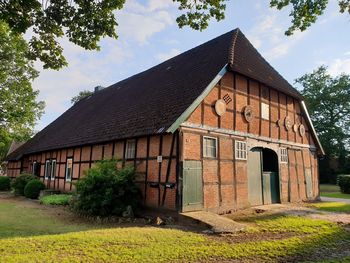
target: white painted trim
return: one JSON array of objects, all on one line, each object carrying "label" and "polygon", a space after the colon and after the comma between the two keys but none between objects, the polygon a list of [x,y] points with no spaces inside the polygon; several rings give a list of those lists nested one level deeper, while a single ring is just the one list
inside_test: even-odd
[{"label": "white painted trim", "polygon": [[[47,171],[47,170],[48,166],[47,168],[48,164],[50,164],[50,160],[46,160],[45,163],[44,176],[45,180],[48,180],[49,178]],[[51,171],[50,172],[51,174]]]},{"label": "white painted trim", "polygon": [[190,115],[198,106],[202,101],[210,92],[219,81],[225,74],[228,70],[227,68],[228,66],[226,63],[225,65],[219,72],[215,77],[204,90],[201,94],[201,95],[197,97],[194,101],[177,119],[167,130],[167,132],[174,133],[181,125]]},{"label": "white painted trim", "polygon": [[[218,139],[215,137],[207,136],[203,136],[203,156],[204,158],[208,158],[217,159],[218,157]],[[204,144],[204,140],[205,138],[212,139],[216,140],[215,141],[215,157],[205,156],[204,155],[205,150],[204,147],[205,147]]]},{"label": "white painted trim", "polygon": [[181,123],[181,127],[193,129],[197,130],[214,132],[218,133],[231,135],[250,138],[261,141],[276,143],[280,144],[287,145],[304,148],[308,148],[312,150],[317,150],[317,148],[310,145],[306,144],[295,143],[284,140],[280,140],[262,136],[258,136],[250,133],[247,133],[236,131],[220,128],[215,128],[210,126],[198,124],[196,124],[188,122]]},{"label": "white painted trim", "polygon": [[[66,162],[65,177],[66,182],[70,182],[72,181],[73,173],[73,158],[67,158]],[[70,179],[67,179],[68,164],[68,160],[72,160],[72,167],[71,172]]]},{"label": "white painted trim", "polygon": [[[235,159],[238,160],[247,160],[248,158],[248,149],[247,142],[242,140],[234,140],[235,142],[235,149],[234,147]],[[237,150],[237,143],[245,144],[245,152],[246,152],[245,154],[246,158],[242,158],[238,157],[237,152],[238,148]]]},{"label": "white painted trim", "polygon": [[302,109],[303,109],[308,121],[311,128],[314,136],[316,140],[322,154],[323,155],[325,155],[325,153],[320,141],[317,134],[312,122],[312,121],[308,112],[306,105],[304,101],[301,101]]}]

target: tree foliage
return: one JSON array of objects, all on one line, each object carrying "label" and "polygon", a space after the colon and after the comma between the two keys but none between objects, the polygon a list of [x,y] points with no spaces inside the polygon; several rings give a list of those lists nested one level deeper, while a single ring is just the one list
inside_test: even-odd
[{"label": "tree foliage", "polygon": [[11,141],[15,139],[21,141],[29,138],[32,134],[33,128],[36,121],[43,112],[44,102],[37,102],[38,91],[33,91],[31,84],[33,80],[38,75],[37,71],[33,68],[33,64],[26,56],[28,47],[24,39],[19,35],[9,30],[8,26],[4,23],[0,21],[0,160],[4,157]]},{"label": "tree foliage", "polygon": [[296,83],[300,84],[303,88],[301,92],[305,99],[312,119],[321,141],[328,155],[332,155],[338,157],[344,149],[349,149],[350,125],[350,75],[341,74],[340,76],[332,77],[327,71],[327,67],[321,66],[310,74],[306,74],[296,80]]},{"label": "tree foliage", "polygon": [[[270,7],[275,7],[279,10],[288,7],[291,9],[289,16],[292,17],[291,25],[285,33],[287,35],[291,35],[297,30],[304,31],[314,23],[315,23],[318,17],[323,14],[329,3],[329,0],[270,0]],[[338,0],[340,11],[342,13],[346,13],[346,12],[350,14],[350,0]]]},{"label": "tree foliage", "polygon": [[[100,46],[98,44],[101,38],[106,37],[117,38],[116,29],[117,23],[115,15],[115,11],[123,8],[126,0],[97,0],[91,1],[79,0],[0,0],[0,20],[7,22],[13,31],[17,33],[25,33],[31,28],[33,35],[29,42],[30,49],[28,54],[31,59],[40,59],[44,64],[44,68],[59,69],[66,65],[67,62],[63,55],[63,50],[57,39],[66,36],[72,42],[88,50],[99,50]],[[225,0],[172,0],[179,5],[179,9],[186,12],[177,19],[179,26],[182,27],[187,25],[194,29],[201,30],[205,29],[208,25],[208,21],[212,18],[219,20],[224,18]]]},{"label": "tree foliage", "polygon": [[329,162],[333,159],[338,159],[340,167],[338,172],[347,172],[347,166],[349,162],[348,155],[350,148],[350,75],[342,74],[336,77],[332,77],[327,71],[327,67],[321,66],[310,74],[306,74],[296,80],[297,84],[301,85],[302,89],[301,92],[305,99],[314,125],[326,153],[326,158],[320,164],[321,177],[327,177],[335,175],[336,171],[332,171]]},{"label": "tree foliage", "polygon": [[73,97],[72,96],[71,103],[74,104],[87,97],[93,94],[93,92],[88,90],[83,90],[85,91],[80,91],[79,94]]}]

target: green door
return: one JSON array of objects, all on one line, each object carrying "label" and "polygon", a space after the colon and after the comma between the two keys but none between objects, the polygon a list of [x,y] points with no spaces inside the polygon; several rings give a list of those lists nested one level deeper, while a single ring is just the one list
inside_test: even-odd
[{"label": "green door", "polygon": [[279,189],[278,176],[276,172],[263,172],[263,200],[264,204],[268,204],[277,203],[280,201],[279,198]]},{"label": "green door", "polygon": [[310,168],[306,168],[305,171],[306,190],[306,194],[308,199],[312,198],[313,193],[313,189],[312,178],[311,170]]},{"label": "green door", "polygon": [[258,147],[257,149],[253,149],[249,152],[248,157],[248,194],[250,205],[254,206],[263,204],[262,183],[262,167],[261,163],[262,161],[262,157],[261,159],[262,153],[261,151]]},{"label": "green door", "polygon": [[183,161],[183,184],[182,207],[182,212],[190,211],[203,210],[203,193],[202,170],[202,166],[201,161]]}]

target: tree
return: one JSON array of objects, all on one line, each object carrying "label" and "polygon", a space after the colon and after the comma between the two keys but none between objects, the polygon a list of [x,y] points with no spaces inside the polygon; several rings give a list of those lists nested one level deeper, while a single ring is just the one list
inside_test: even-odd
[{"label": "tree", "polygon": [[42,114],[44,106],[44,102],[37,102],[38,91],[33,91],[31,84],[33,80],[37,77],[38,73],[33,67],[33,63],[26,57],[28,51],[28,47],[25,40],[19,35],[11,31],[5,23],[0,22],[0,162],[5,156],[12,140],[18,140],[20,141],[28,139],[32,134],[34,125],[36,121]]},{"label": "tree", "polygon": [[73,97],[72,96],[71,103],[74,104],[87,97],[93,94],[93,92],[92,91],[84,90],[85,91],[80,91],[78,95]]},{"label": "tree", "polygon": [[336,77],[332,77],[327,71],[326,66],[322,66],[310,73],[311,74],[306,74],[296,80],[297,84],[301,85],[302,89],[301,92],[305,99],[314,125],[327,156],[323,163],[324,170],[329,170],[327,162],[332,159],[337,159],[344,170],[345,165],[345,160],[348,155],[350,148],[350,75],[342,74]]},{"label": "tree", "polygon": [[[39,59],[44,63],[44,68],[59,69],[68,64],[63,55],[63,50],[58,41],[59,38],[66,36],[72,42],[88,50],[99,50],[98,41],[104,37],[108,37],[117,38],[116,29],[117,23],[114,11],[122,9],[126,0],[97,0],[91,1],[79,0],[0,0],[0,19],[6,22],[10,27],[13,32],[22,34],[32,28],[33,36],[29,41],[30,48],[27,56],[32,60]],[[180,27],[187,25],[197,30],[204,30],[208,25],[208,21],[213,17],[217,20],[223,19],[225,7],[224,0],[173,0],[185,14],[181,15],[177,20]]]},{"label": "tree", "polygon": [[[329,3],[329,0],[270,0],[270,7],[275,7],[279,10],[287,7],[291,9],[289,16],[292,17],[291,25],[285,33],[287,35],[291,35],[297,30],[304,31],[314,23],[315,23],[318,17],[323,14]],[[346,13],[346,12],[350,14],[350,0],[338,0],[339,7],[340,9],[340,13]]]}]

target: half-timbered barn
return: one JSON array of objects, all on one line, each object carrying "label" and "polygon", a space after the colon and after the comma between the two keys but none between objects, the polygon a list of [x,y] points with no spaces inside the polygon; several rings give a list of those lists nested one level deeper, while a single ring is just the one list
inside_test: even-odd
[{"label": "half-timbered barn", "polygon": [[94,93],[74,105],[25,144],[8,156],[7,175],[14,178],[22,172],[30,172],[40,177],[49,188],[70,191],[74,189],[74,182],[84,176],[84,172],[101,159],[118,158],[121,166],[132,165],[137,169],[137,183],[142,191],[144,203],[148,207],[165,208],[180,211],[207,210],[222,213],[246,207],[274,203],[295,202],[319,197],[318,157],[324,153],[312,124],[302,97],[257,51],[240,30],[236,29],[218,37],[147,70]]}]

